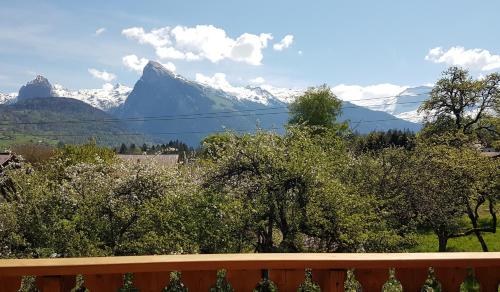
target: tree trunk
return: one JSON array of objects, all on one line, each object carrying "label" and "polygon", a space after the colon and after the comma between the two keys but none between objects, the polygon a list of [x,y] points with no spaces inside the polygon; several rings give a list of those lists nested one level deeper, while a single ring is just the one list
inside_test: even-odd
[{"label": "tree trunk", "polygon": [[485,252],[489,251],[486,243],[481,233],[482,232],[478,230],[478,215],[477,210],[482,203],[483,201],[479,201],[475,208],[476,212],[473,212],[469,204],[467,202],[467,210],[468,216],[471,221],[472,225],[474,229],[474,233],[476,236],[481,245],[483,251]]},{"label": "tree trunk", "polygon": [[446,250],[448,238],[449,237],[443,234],[439,234],[438,236],[439,242],[439,252],[445,252]]},{"label": "tree trunk", "polygon": [[481,245],[483,251],[486,252],[488,251],[488,248],[486,242],[485,242],[483,237],[480,231],[476,230],[475,233],[476,236]]}]

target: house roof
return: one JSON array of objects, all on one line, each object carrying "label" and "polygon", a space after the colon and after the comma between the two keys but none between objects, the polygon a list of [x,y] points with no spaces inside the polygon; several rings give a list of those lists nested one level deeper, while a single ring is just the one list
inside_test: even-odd
[{"label": "house roof", "polygon": [[6,164],[13,156],[11,154],[0,154],[0,167],[3,167],[5,163]]},{"label": "house roof", "polygon": [[488,157],[495,158],[500,157],[500,152],[497,152],[492,151],[488,152],[481,152],[481,155]]},{"label": "house roof", "polygon": [[141,163],[152,163],[150,162],[158,163],[164,165],[173,165],[177,164],[178,160],[178,154],[158,155],[125,155],[119,154],[118,157],[126,161]]}]

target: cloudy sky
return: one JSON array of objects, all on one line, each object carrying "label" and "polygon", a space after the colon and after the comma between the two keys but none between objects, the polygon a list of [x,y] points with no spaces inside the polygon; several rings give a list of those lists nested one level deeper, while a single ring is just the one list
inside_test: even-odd
[{"label": "cloudy sky", "polygon": [[500,24],[499,20],[500,0],[467,1],[463,0],[380,1],[312,1],[276,0],[154,1],[54,1],[32,0],[14,1],[0,0],[0,92],[13,92],[37,74],[45,75],[52,83],[61,84],[71,89],[98,88],[107,83],[120,83],[133,86],[148,59],[157,60],[170,69],[191,79],[239,86],[253,83],[292,88],[299,88],[326,83],[351,98],[385,96],[397,93],[406,87],[433,83],[447,66],[458,65],[467,67],[477,76],[500,70]]}]

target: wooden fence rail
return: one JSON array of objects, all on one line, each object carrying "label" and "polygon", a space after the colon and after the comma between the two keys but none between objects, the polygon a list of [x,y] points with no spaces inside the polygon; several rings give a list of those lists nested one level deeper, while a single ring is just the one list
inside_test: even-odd
[{"label": "wooden fence rail", "polygon": [[[129,284],[141,291],[162,291],[168,285],[172,270],[181,272],[181,281],[189,291],[208,291],[215,286],[217,271],[222,269],[227,270],[226,279],[236,291],[252,291],[263,278],[267,278],[275,284],[280,291],[296,291],[305,279],[305,269],[312,269],[312,281],[320,286],[322,291],[344,291],[344,287],[356,292],[352,280],[362,286],[362,291],[381,291],[385,283],[399,285],[405,291],[420,291],[428,278],[429,267],[433,268],[435,279],[440,282],[443,291],[460,291],[460,287],[467,277],[468,270],[474,273],[467,280],[470,287],[465,291],[474,291],[473,285],[480,285],[480,291],[498,292],[500,280],[500,253],[419,253],[365,254],[299,254],[231,254],[209,255],[177,255],[46,259],[16,259],[0,260],[0,291],[18,291],[24,276],[36,276],[34,284],[41,291],[69,291],[75,287],[77,275],[84,281],[83,285],[91,291],[116,291],[124,286],[124,275],[133,280]],[[389,271],[393,267],[395,271],[395,278],[389,281]],[[26,283],[31,278],[24,278]]]}]

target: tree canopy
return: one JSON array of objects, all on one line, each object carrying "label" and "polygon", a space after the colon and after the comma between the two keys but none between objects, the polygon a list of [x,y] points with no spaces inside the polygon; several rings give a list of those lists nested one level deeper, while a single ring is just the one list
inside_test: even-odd
[{"label": "tree canopy", "polygon": [[336,97],[328,86],[323,85],[318,87],[312,87],[307,90],[293,102],[289,105],[290,117],[289,124],[294,125],[304,125],[312,127],[335,128],[338,130],[345,130],[348,126],[344,123],[337,122],[341,113],[342,101]]},{"label": "tree canopy", "polygon": [[420,108],[419,111],[425,114],[428,129],[432,133],[438,133],[448,131],[459,131],[469,134],[479,130],[485,130],[496,135],[496,139],[498,139],[498,118],[500,99],[500,74],[494,73],[488,75],[480,79],[476,79],[472,78],[468,71],[462,68],[456,67],[452,67],[443,72],[443,77],[438,80],[431,93],[430,99],[424,102]]}]

